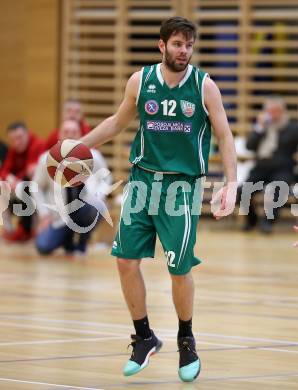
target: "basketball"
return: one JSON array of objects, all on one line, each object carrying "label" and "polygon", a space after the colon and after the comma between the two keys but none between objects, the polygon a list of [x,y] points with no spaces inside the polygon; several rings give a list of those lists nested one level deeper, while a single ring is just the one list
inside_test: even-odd
[{"label": "basketball", "polygon": [[50,177],[57,183],[63,187],[74,187],[82,184],[89,178],[92,173],[93,167],[93,157],[91,151],[88,147],[78,140],[67,139],[62,141],[58,141],[49,151],[47,157],[47,170]]}]

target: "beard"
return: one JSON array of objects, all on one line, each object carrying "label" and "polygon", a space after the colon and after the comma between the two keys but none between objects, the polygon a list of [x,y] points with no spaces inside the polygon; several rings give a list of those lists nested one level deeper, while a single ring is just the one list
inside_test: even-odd
[{"label": "beard", "polygon": [[177,73],[185,70],[188,65],[190,61],[191,57],[184,63],[178,63],[168,51],[169,50],[165,49],[165,64],[168,69],[173,72],[175,72]]}]

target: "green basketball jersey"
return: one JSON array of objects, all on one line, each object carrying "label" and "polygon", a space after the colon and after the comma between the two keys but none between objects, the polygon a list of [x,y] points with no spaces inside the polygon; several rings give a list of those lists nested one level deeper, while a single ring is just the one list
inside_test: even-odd
[{"label": "green basketball jersey", "polygon": [[160,68],[161,63],[142,68],[139,91],[136,104],[138,109],[140,121],[139,128],[132,145],[130,157],[130,162],[144,168],[156,171],[169,172],[178,172],[193,176],[205,175],[207,172],[211,133],[211,127],[207,110],[204,104],[202,87],[207,74],[189,64],[185,76],[175,88],[169,88],[163,79]]}]

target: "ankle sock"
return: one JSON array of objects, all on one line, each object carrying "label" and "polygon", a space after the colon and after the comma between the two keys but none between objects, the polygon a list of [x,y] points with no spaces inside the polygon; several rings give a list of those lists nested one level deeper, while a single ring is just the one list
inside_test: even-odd
[{"label": "ankle sock", "polygon": [[179,319],[179,323],[178,338],[183,337],[188,337],[186,336],[193,337],[192,328],[192,317],[191,319],[187,321],[182,321],[184,320]]},{"label": "ankle sock", "polygon": [[133,321],[136,333],[136,335],[140,336],[141,338],[146,339],[151,337],[151,331],[149,325],[149,321],[147,316],[144,317],[144,318],[137,320],[135,320]]}]

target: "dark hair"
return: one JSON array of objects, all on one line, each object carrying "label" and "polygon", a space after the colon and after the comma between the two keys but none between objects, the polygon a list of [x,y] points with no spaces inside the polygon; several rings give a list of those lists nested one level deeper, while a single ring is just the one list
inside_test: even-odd
[{"label": "dark hair", "polygon": [[27,126],[25,122],[21,121],[18,121],[10,123],[7,127],[7,132],[13,131],[19,128],[23,128],[26,132],[27,130]]},{"label": "dark hair", "polygon": [[188,39],[192,38],[196,39],[196,26],[190,21],[182,17],[172,17],[162,22],[160,29],[160,39],[162,39],[166,44],[172,34],[181,33]]}]

